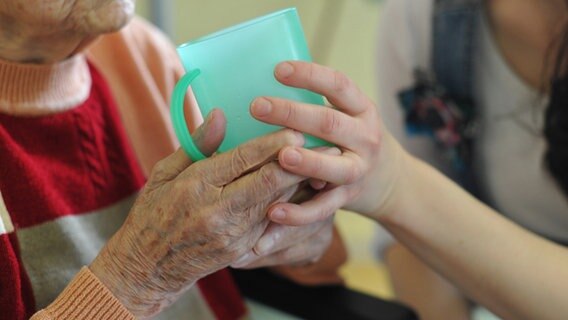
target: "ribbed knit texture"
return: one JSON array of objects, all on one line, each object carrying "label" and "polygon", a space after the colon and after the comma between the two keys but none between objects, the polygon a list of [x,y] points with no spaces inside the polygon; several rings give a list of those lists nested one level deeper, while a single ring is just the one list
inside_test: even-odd
[{"label": "ribbed knit texture", "polygon": [[0,60],[0,112],[15,115],[25,115],[29,116],[60,112],[74,107],[85,101],[88,97],[91,85],[91,79],[86,61],[84,56],[79,55],[62,62],[50,65],[20,64]]},{"label": "ribbed knit texture", "polygon": [[95,320],[131,320],[136,319],[91,272],[86,266],[81,270],[56,300],[46,309],[32,317],[33,320],[70,319]]}]

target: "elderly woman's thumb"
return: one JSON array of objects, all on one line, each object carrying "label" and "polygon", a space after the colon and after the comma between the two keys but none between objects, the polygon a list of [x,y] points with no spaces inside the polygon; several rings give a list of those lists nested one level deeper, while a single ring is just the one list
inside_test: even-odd
[{"label": "elderly woman's thumb", "polygon": [[216,151],[224,139],[226,128],[226,119],[222,110],[218,109],[213,109],[208,115],[202,125],[197,128],[193,135],[193,138],[197,146],[204,155],[209,156]]}]

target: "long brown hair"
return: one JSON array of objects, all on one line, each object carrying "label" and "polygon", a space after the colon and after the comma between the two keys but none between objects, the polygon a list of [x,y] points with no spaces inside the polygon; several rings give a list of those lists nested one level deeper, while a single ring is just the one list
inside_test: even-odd
[{"label": "long brown hair", "polygon": [[[564,29],[555,45],[555,50],[554,69],[552,73],[550,102],[545,115],[545,126],[544,133],[548,144],[548,148],[545,155],[545,161],[548,168],[552,175],[564,192],[568,198],[568,18],[566,18]],[[568,0],[565,1],[566,7],[566,16],[568,17]]]}]

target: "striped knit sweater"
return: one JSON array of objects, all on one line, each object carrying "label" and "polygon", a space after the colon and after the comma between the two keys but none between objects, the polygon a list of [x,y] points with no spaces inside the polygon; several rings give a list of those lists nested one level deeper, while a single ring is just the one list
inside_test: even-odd
[{"label": "striped knit sweater", "polygon": [[[120,32],[102,37],[85,53],[53,65],[24,65],[0,61],[0,307],[2,319],[27,319],[39,309],[47,308],[35,315],[33,319],[131,319],[131,315],[85,266],[90,263],[107,240],[121,225],[150,170],[157,161],[174,151],[177,146],[169,120],[167,107],[171,90],[183,72],[174,49],[165,38],[142,20],[135,20]],[[175,304],[158,317],[164,319],[236,319],[245,315],[245,307],[227,271],[220,271],[200,281]],[[337,268],[345,260],[345,251],[340,241],[335,242],[320,263],[306,268],[285,268],[278,271],[299,281],[315,283],[338,281]],[[188,103],[191,130],[202,120],[194,104]]]},{"label": "striped knit sweater", "polygon": [[[88,85],[86,100],[68,109],[44,114],[29,112],[38,106],[17,101],[5,104],[5,113],[0,113],[0,214],[1,218],[0,257],[2,264],[0,302],[3,319],[23,319],[54,301],[81,268],[92,261],[109,237],[120,227],[145,179],[125,132],[113,98],[104,78],[83,56],[61,64],[80,73]],[[244,314],[244,308],[238,293],[225,270],[203,280],[183,297],[179,303],[160,317],[166,319],[174,319],[190,314],[196,318],[211,319],[215,318],[234,319]],[[41,68],[5,63],[0,64],[3,77],[22,76],[14,82],[3,82],[3,90],[13,92],[17,85],[42,84],[45,75],[53,76],[53,70],[62,68],[56,65],[47,73]],[[62,318],[89,318],[84,309],[74,313],[51,308],[52,316]],[[99,293],[86,293],[85,298],[94,301],[92,318],[101,318],[106,308],[101,309],[100,300],[92,298]],[[64,84],[81,89],[81,83],[64,83],[73,80],[62,76],[54,86],[65,91]],[[84,270],[77,281],[81,281],[81,276],[89,276],[88,270]],[[115,319],[116,311],[107,315]],[[3,97],[17,95],[3,93]],[[77,289],[85,290],[84,285]]]}]

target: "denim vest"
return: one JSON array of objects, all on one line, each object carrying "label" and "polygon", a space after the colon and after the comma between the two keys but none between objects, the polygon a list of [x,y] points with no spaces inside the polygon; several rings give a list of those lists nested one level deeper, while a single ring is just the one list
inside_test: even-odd
[{"label": "denim vest", "polygon": [[431,70],[415,70],[415,83],[413,87],[401,93],[399,97],[405,113],[407,132],[411,135],[429,135],[446,152],[457,182],[473,194],[480,197],[479,189],[472,171],[472,162],[473,140],[475,133],[475,100],[473,96],[473,48],[483,7],[482,0],[435,0],[433,19],[433,42]]},{"label": "denim vest", "polygon": [[433,21],[433,42],[432,65],[437,82],[444,87],[457,103],[471,106],[473,102],[472,94],[473,88],[473,46],[475,39],[482,8],[482,0],[436,0]]}]

